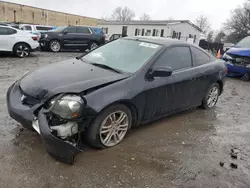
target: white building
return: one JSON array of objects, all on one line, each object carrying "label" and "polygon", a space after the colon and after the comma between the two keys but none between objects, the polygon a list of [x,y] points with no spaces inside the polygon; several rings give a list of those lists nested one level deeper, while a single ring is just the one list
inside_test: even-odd
[{"label": "white building", "polygon": [[138,36],[136,35],[145,36],[156,36],[174,38],[181,40],[183,40],[194,43],[199,44],[200,37],[201,33],[201,29],[192,23],[188,20],[167,20],[155,21],[151,20],[149,21],[128,21],[124,22],[116,21],[104,21],[98,24],[98,26],[103,28],[105,34],[107,34],[108,38],[112,36],[114,34],[120,34],[124,36]]}]

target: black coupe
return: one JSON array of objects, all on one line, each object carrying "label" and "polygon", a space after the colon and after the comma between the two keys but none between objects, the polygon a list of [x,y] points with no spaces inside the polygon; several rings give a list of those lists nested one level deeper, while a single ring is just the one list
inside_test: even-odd
[{"label": "black coupe", "polygon": [[72,163],[77,152],[82,151],[82,141],[85,137],[91,146],[102,149],[114,146],[121,142],[131,127],[149,122],[183,110],[199,106],[207,110],[215,106],[219,96],[222,92],[226,73],[226,68],[224,62],[215,58],[197,46],[184,42],[170,39],[146,37],[128,37],[111,42],[75,59],[71,59],[50,65],[28,73],[10,87],[7,94],[7,100],[10,116],[27,128],[35,130],[43,137],[45,147],[50,154],[59,160],[68,163]]}]

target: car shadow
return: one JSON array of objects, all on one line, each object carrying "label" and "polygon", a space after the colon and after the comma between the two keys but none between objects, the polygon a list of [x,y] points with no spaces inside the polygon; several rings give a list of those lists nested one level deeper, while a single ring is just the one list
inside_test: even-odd
[{"label": "car shadow", "polygon": [[15,57],[13,53],[11,52],[0,52],[0,58],[4,58]]},{"label": "car shadow", "polygon": [[61,50],[59,51],[61,52],[54,52],[47,50],[42,50],[39,52],[48,53],[48,52],[51,53],[69,53],[67,52],[76,53],[84,53],[88,52],[88,50],[84,51],[82,51],[75,49],[63,49]]}]

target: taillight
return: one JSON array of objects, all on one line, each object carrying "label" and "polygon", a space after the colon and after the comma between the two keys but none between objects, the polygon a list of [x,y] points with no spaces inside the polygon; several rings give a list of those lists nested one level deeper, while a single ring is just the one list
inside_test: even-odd
[{"label": "taillight", "polygon": [[228,72],[228,68],[226,63],[224,63],[225,67],[225,71],[227,75]]},{"label": "taillight", "polygon": [[38,39],[38,38],[39,37],[35,36],[30,37],[35,41],[39,40]]}]

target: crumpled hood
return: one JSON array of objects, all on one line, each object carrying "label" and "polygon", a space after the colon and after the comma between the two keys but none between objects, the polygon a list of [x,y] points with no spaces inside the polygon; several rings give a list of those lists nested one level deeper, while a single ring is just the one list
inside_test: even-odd
[{"label": "crumpled hood", "polygon": [[128,75],[121,74],[97,67],[91,64],[85,63],[80,60],[71,59],[62,62],[56,63],[51,64],[29,73],[23,77],[20,81],[20,86],[23,92],[40,100],[42,99],[51,97],[56,94],[69,92],[73,93],[77,93],[105,84],[117,81],[124,79],[128,77]]},{"label": "crumpled hood", "polygon": [[248,48],[241,48],[233,47],[235,48],[230,48],[226,53],[230,55],[243,56],[250,57],[250,49]]}]

